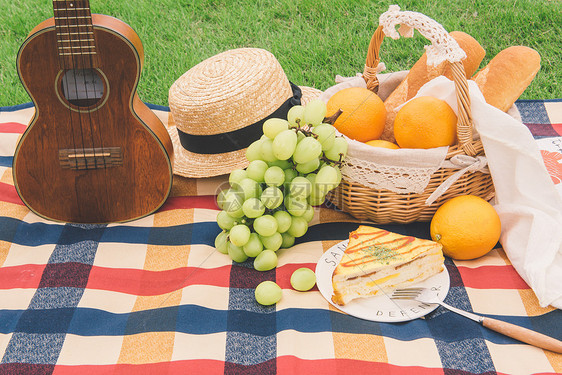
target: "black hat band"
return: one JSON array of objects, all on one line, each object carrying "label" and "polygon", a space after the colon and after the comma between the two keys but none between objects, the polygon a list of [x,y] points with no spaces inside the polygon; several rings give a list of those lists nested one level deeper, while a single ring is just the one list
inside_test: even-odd
[{"label": "black hat band", "polygon": [[181,145],[187,150],[194,153],[203,154],[213,154],[226,153],[239,150],[246,148],[263,134],[263,123],[270,118],[286,118],[288,112],[291,107],[301,104],[301,99],[302,93],[300,89],[297,85],[290,83],[293,92],[293,96],[285,101],[280,107],[271,114],[257,122],[236,130],[224,133],[205,135],[199,135],[189,134],[177,129]]}]

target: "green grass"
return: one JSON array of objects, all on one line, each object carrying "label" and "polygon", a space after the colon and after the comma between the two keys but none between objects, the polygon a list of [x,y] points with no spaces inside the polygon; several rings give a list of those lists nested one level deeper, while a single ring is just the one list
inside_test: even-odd
[{"label": "green grass", "polygon": [[[435,1],[412,0],[397,2],[357,0],[164,0],[91,0],[91,12],[112,15],[126,22],[139,34],[145,48],[145,63],[139,87],[139,96],[145,101],[162,105],[168,105],[168,90],[172,83],[188,69],[206,58],[226,50],[241,47],[257,47],[269,50],[277,57],[291,81],[323,90],[333,85],[335,74],[350,76],[362,71],[370,38],[378,23],[378,16],[388,9],[388,4],[399,3],[402,9],[421,12],[438,21],[449,31],[462,30],[477,39],[487,52],[481,67],[501,50],[513,45],[526,45],[538,51],[542,58],[542,68],[531,85],[522,95],[521,99],[549,99],[562,97],[562,0],[485,0]],[[0,1],[0,106],[19,104],[30,100],[19,80],[15,68],[17,51],[31,29],[43,20],[52,16],[52,2],[45,0]],[[388,72],[407,69],[422,55],[426,40],[417,33],[413,39],[385,40],[381,48],[382,60],[386,63]]]}]

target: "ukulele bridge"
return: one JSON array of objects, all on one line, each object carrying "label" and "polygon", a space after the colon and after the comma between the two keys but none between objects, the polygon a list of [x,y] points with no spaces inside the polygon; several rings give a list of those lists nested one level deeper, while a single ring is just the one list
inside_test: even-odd
[{"label": "ukulele bridge", "polygon": [[62,168],[79,170],[96,169],[108,168],[112,167],[121,166],[123,161],[122,152],[120,147],[102,147],[98,148],[70,149],[63,149],[59,150],[59,161]]}]

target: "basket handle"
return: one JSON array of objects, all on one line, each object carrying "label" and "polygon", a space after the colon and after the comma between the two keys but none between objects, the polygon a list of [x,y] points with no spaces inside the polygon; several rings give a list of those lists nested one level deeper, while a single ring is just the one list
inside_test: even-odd
[{"label": "basket handle", "polygon": [[[466,54],[440,24],[423,14],[415,12],[401,11],[398,5],[391,5],[388,11],[382,14],[379,19],[379,25],[372,37],[368,49],[363,75],[368,89],[376,93],[378,92],[379,82],[375,72],[380,60],[379,50],[385,36],[389,36],[394,39],[398,39],[400,34],[406,37],[412,37],[414,29],[418,30],[422,35],[432,42],[431,46],[426,46],[427,62],[436,66],[447,60],[451,66],[457,99],[458,109],[457,135],[458,145],[467,155],[473,156],[479,153],[473,144],[472,133],[472,117],[470,109],[470,101],[468,85],[462,60],[466,58]],[[401,25],[397,32],[396,25]]]}]

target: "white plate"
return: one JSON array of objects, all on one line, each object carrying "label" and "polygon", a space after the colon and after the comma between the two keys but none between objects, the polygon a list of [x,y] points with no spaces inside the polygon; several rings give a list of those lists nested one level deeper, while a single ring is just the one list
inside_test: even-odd
[{"label": "white plate", "polygon": [[[366,298],[360,298],[352,301],[343,306],[334,304],[331,300],[333,294],[332,279],[332,275],[335,268],[340,261],[347,246],[349,240],[345,240],[333,246],[322,255],[317,264],[316,269],[317,287],[325,299],[334,306],[340,310],[350,315],[367,320],[381,322],[400,322],[412,320],[424,316],[437,308],[436,304],[430,305],[424,304],[414,300],[395,300],[390,298],[390,295],[383,295]],[[422,282],[415,284],[416,287],[425,287],[438,291],[438,296],[441,301],[444,300],[449,290],[450,284],[449,276],[446,266],[442,272],[429,278]]]}]

